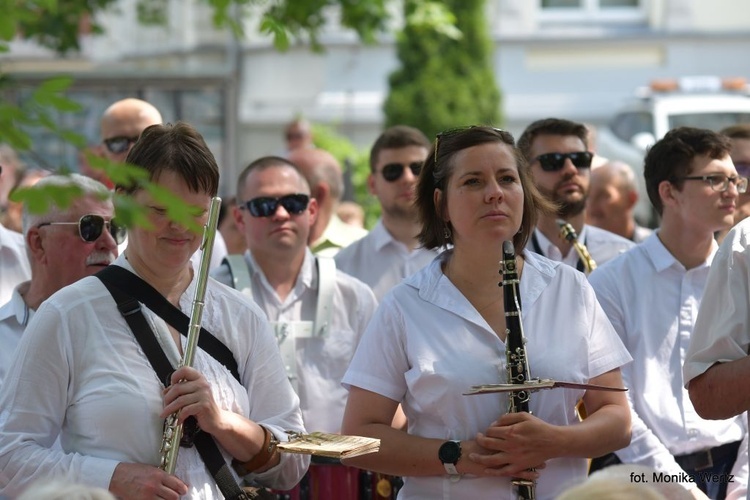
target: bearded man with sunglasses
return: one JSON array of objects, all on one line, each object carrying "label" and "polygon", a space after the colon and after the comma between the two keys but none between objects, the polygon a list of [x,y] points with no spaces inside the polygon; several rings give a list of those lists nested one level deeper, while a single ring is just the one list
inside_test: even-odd
[{"label": "bearded man with sunglasses", "polygon": [[367,236],[342,249],[335,257],[338,268],[369,285],[379,300],[394,286],[429,263],[440,252],[422,248],[417,238],[421,228],[415,203],[415,190],[420,171],[431,146],[430,142],[422,132],[410,126],[398,125],[387,129],[375,140],[370,153],[371,173],[367,179],[368,190],[378,198],[382,210],[381,217]]},{"label": "bearded man with sunglasses", "polygon": [[583,124],[556,118],[548,118],[534,122],[527,127],[518,140],[517,145],[527,161],[536,186],[545,197],[558,205],[557,213],[550,215],[540,214],[536,229],[530,238],[530,249],[553,260],[561,261],[583,271],[585,267],[571,241],[560,236],[559,219],[570,224],[577,233],[578,241],[586,246],[595,263],[600,265],[633,246],[633,242],[608,231],[585,224],[585,209],[589,188],[592,155],[587,146],[587,127]]},{"label": "bearded man with sunglasses", "polygon": [[34,313],[43,301],[62,288],[97,272],[114,261],[118,254],[117,245],[125,238],[125,231],[112,220],[114,210],[109,190],[99,182],[79,174],[47,176],[35,185],[40,188],[47,186],[75,186],[85,194],[63,209],[54,205],[44,214],[30,213],[27,206],[23,207],[23,231],[27,253],[31,264],[31,280],[18,284],[9,302],[0,308],[0,386],[14,357],[15,350],[23,332]]},{"label": "bearded man with sunglasses", "polygon": [[[248,249],[239,261],[231,255],[213,275],[218,281],[241,290],[259,305],[272,324],[287,370],[287,375],[298,393],[305,427],[309,431],[340,432],[347,392],[341,385],[342,378],[377,304],[372,292],[365,284],[335,268],[333,258],[315,257],[307,245],[309,234],[318,214],[318,203],[310,194],[310,188],[305,178],[295,165],[283,158],[270,156],[255,160],[240,174],[237,185],[237,206],[232,210],[237,225],[244,234]],[[317,490],[318,469],[306,479],[312,498],[330,498],[326,492]],[[355,468],[344,472],[342,466],[338,466],[343,474],[360,474]],[[336,498],[349,499],[342,491],[336,492]]]}]

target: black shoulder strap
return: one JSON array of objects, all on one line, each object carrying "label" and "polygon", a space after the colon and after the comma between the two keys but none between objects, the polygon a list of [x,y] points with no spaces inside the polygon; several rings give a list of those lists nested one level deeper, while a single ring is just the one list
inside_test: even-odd
[{"label": "black shoulder strap", "polygon": [[[143,280],[133,273],[117,265],[112,265],[95,274],[112,293],[112,288],[118,288],[135,300],[142,302],[183,335],[187,335],[190,318],[171,303],[156,290]],[[226,345],[202,327],[198,342],[198,346],[227,368],[237,380],[241,381],[238,369],[238,365],[232,353]]]},{"label": "black shoulder strap", "polygon": [[[171,375],[174,369],[155,337],[142,312],[139,301],[126,293],[113,283],[112,276],[119,273],[108,273],[104,276],[104,271],[119,266],[109,266],[96,275],[107,288],[117,304],[118,309],[125,319],[162,383],[166,386],[170,385]],[[193,438],[194,443],[198,452],[222,493],[226,498],[236,500],[247,500],[248,496],[239,486],[235,480],[215,441],[210,434],[203,432],[197,432]],[[190,416],[184,425],[197,429],[195,418]],[[136,276],[124,269],[119,268],[126,273]]]}]

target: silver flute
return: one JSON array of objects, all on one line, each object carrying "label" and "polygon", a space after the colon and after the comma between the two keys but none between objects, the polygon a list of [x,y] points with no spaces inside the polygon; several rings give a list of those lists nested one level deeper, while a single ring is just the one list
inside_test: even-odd
[{"label": "silver flute", "polygon": [[[190,318],[186,346],[179,367],[192,366],[199,337],[204,306],[204,302],[214,241],[218,223],[218,218],[221,202],[221,198],[213,196],[208,214],[208,220],[204,228],[201,246],[202,251]],[[165,422],[161,449],[160,468],[170,474],[174,473],[181,440],[183,432],[183,424],[178,422],[179,410],[168,416]]]}]

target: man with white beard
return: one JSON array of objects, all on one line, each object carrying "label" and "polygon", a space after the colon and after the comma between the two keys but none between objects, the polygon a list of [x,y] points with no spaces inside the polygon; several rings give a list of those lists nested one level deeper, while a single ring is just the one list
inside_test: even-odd
[{"label": "man with white beard", "polygon": [[23,282],[16,286],[10,300],[0,308],[0,386],[15,355],[15,350],[28,323],[41,303],[62,288],[82,278],[96,273],[114,261],[118,254],[117,244],[125,238],[125,230],[112,222],[114,210],[110,191],[100,182],[78,174],[49,176],[39,181],[36,186],[75,186],[84,193],[64,209],[53,204],[47,212],[42,214],[29,213],[27,205],[23,209],[23,232],[26,250],[31,266],[31,280]]}]

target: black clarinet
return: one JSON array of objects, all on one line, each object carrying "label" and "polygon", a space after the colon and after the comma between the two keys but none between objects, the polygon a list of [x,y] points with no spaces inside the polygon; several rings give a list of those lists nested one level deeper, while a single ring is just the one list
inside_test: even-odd
[{"label": "black clarinet", "polygon": [[[507,384],[525,384],[531,380],[525,345],[525,340],[521,318],[521,300],[519,290],[519,279],[517,271],[515,251],[512,241],[504,241],[502,246],[503,256],[501,273],[503,278],[500,284],[503,289],[506,326],[506,344]],[[529,412],[529,405],[530,393],[527,389],[509,392],[509,404],[508,413]],[[517,488],[518,500],[535,500],[535,485],[534,481],[518,478],[512,478],[512,484]]]}]

